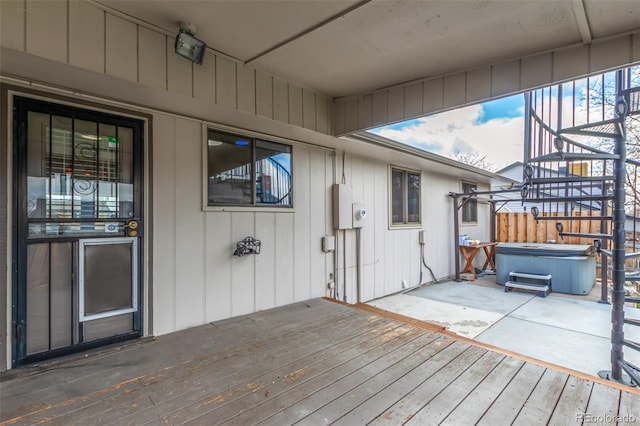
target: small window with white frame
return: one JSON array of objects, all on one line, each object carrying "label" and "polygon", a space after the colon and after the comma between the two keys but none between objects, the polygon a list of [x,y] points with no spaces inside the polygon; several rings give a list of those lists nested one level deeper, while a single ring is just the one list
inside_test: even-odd
[{"label": "small window with white frame", "polygon": [[390,201],[390,227],[417,226],[421,224],[421,172],[400,168],[393,166],[390,169],[390,190],[391,194]]},{"label": "small window with white frame", "polygon": [[[477,223],[478,219],[477,212],[477,201],[474,196],[474,198],[468,199],[464,204],[462,210],[462,223]],[[477,190],[477,184],[468,182],[462,182],[462,193],[467,194],[475,193]]]},{"label": "small window with white frame", "polygon": [[207,206],[292,207],[292,146],[246,136],[207,129],[207,154],[206,158],[207,194]]}]

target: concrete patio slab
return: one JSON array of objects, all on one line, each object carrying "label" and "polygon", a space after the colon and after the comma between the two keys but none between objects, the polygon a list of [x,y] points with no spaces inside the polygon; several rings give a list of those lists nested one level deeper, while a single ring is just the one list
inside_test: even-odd
[{"label": "concrete patio slab", "polygon": [[[589,374],[596,375],[600,370],[610,370],[610,342],[608,338],[602,337],[561,328],[511,317],[505,317],[480,335],[476,337],[476,340],[497,346],[508,350]],[[640,361],[640,353],[625,349],[625,359],[637,365]]]},{"label": "concrete patio slab", "polygon": [[409,295],[401,294],[387,297],[370,302],[367,304],[392,312],[399,313],[406,316],[441,325],[449,330],[466,337],[473,338],[477,336],[503,317],[503,315],[498,313],[456,305]]},{"label": "concrete patio slab", "polygon": [[536,298],[536,294],[519,292],[512,292],[508,294],[504,294],[504,288],[493,283],[490,285],[477,285],[464,282],[454,282],[450,281],[442,284],[434,284],[417,289],[408,293],[409,295],[468,307],[503,314],[508,314],[529,301]]},{"label": "concrete patio slab", "polygon": [[[534,298],[509,315],[511,317],[597,336],[609,339],[611,331],[611,305],[597,303],[597,302],[555,297],[552,295],[546,298]],[[636,341],[640,340],[640,327],[625,327],[625,337]],[[640,318],[640,311],[627,307],[625,311],[625,318]]]}]

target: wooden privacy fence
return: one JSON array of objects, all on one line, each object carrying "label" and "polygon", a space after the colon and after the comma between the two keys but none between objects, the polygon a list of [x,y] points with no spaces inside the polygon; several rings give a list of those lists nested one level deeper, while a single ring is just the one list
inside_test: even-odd
[{"label": "wooden privacy fence", "polygon": [[[593,244],[593,238],[577,237],[567,237],[561,238],[556,228],[556,223],[561,222],[563,225],[564,232],[587,234],[598,234],[602,233],[609,234],[611,231],[609,222],[604,225],[609,229],[601,229],[601,221],[596,219],[592,220],[578,220],[562,219],[558,220],[548,219],[536,221],[532,214],[528,213],[520,212],[518,213],[497,213],[496,224],[497,233],[496,237],[498,242],[521,242],[544,243],[550,240],[554,240],[558,243],[571,244]],[[573,217],[584,216],[590,216],[590,212],[574,213]],[[560,215],[555,211],[544,215],[546,217],[555,217]],[[594,216],[600,214],[598,211]],[[567,217],[563,214],[559,216]]]}]

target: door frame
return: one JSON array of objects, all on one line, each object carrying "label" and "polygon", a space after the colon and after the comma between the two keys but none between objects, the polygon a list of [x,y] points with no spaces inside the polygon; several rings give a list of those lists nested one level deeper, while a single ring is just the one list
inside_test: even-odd
[{"label": "door frame", "polygon": [[[7,190],[5,194],[0,190],[0,199],[5,200],[6,211],[5,216],[0,210],[0,225],[6,233],[6,259],[9,266],[5,272],[0,267],[0,274],[6,273],[6,291],[0,292],[0,315],[5,315],[7,325],[0,330],[0,372],[18,366],[18,348],[16,336],[17,327],[18,253],[18,220],[16,200],[18,195],[13,184],[19,179],[20,172],[17,167],[17,157],[14,145],[18,131],[14,114],[16,96],[39,102],[50,102],[65,108],[84,110],[89,113],[113,115],[142,121],[142,157],[140,182],[136,181],[142,193],[140,209],[144,217],[143,227],[144,237],[139,248],[140,255],[139,268],[141,278],[139,286],[140,304],[140,336],[153,335],[152,275],[153,239],[152,193],[151,189],[152,175],[152,152],[151,148],[153,115],[148,112],[134,109],[129,105],[100,98],[97,102],[67,90],[41,87],[36,90],[30,87],[0,82],[0,103],[7,112],[0,115],[0,122],[7,131],[0,133],[0,160],[3,170],[0,174],[0,183],[5,179]],[[105,343],[102,340],[76,347],[70,352],[82,351]],[[66,354],[69,350],[50,350],[51,357]]]}]

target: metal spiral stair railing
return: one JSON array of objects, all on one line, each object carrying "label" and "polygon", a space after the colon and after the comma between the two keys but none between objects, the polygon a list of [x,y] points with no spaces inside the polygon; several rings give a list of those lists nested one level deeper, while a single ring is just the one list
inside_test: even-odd
[{"label": "metal spiral stair railing", "polygon": [[[555,220],[558,233],[565,242],[591,238],[602,258],[602,303],[608,303],[608,257],[612,258],[613,292],[612,296],[611,371],[601,372],[602,377],[640,387],[640,368],[624,360],[623,346],[640,352],[640,344],[624,338],[624,325],[640,326],[640,320],[624,318],[624,302],[640,303],[640,298],[626,297],[624,283],[634,278],[640,281],[640,273],[635,276],[625,276],[625,260],[631,257],[640,257],[640,253],[625,253],[625,184],[627,180],[626,169],[631,166],[633,182],[637,181],[640,162],[626,159],[626,121],[628,117],[640,114],[640,87],[632,87],[631,69],[617,71],[606,78],[615,78],[615,92],[606,93],[604,75],[594,79],[601,79],[602,95],[600,100],[588,99],[592,85],[587,78],[586,107],[579,111],[576,102],[576,84],[565,84],[528,93],[525,98],[525,166],[521,194],[523,203],[537,203],[530,210],[536,220]],[[572,229],[577,222],[578,231],[565,231],[562,221],[568,221]],[[590,228],[600,228],[596,232],[582,231]],[[573,99],[573,103],[566,103],[567,98]],[[612,223],[612,232],[607,231]]]}]

